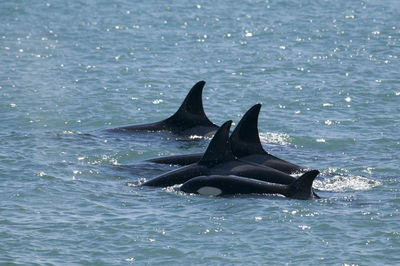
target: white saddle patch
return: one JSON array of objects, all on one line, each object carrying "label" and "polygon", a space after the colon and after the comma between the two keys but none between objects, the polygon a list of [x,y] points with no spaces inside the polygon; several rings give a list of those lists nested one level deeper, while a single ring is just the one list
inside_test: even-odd
[{"label": "white saddle patch", "polygon": [[222,190],[218,188],[214,187],[204,186],[206,187],[201,187],[201,188],[197,190],[197,193],[201,195],[212,196],[217,196],[221,194],[222,194]]}]

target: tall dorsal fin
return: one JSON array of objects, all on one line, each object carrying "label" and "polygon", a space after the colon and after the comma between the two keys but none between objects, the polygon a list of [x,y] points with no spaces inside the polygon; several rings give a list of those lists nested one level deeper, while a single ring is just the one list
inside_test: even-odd
[{"label": "tall dorsal fin", "polygon": [[230,137],[232,149],[233,154],[237,157],[241,157],[254,154],[268,154],[263,148],[259,137],[258,124],[258,118],[261,106],[261,104],[256,104],[247,111],[238,124]]},{"label": "tall dorsal fin", "polygon": [[219,163],[226,161],[232,160],[235,158],[232,152],[229,138],[229,134],[232,121],[230,120],[222,125],[215,134],[207,148],[203,156],[198,163],[210,167]]},{"label": "tall dorsal fin", "polygon": [[205,81],[199,81],[193,86],[187,95],[180,107],[174,115],[165,120],[165,122],[174,124],[178,126],[185,127],[183,126],[190,127],[199,125],[206,126],[213,126],[218,127],[212,123],[207,117],[205,113],[203,108],[202,97],[203,88],[205,84]]}]

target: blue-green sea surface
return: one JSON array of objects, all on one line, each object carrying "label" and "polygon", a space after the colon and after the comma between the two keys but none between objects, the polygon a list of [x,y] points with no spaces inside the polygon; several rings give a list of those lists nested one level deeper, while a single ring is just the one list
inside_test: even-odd
[{"label": "blue-green sea surface", "polygon": [[[400,15],[400,1],[257,0],[239,1],[82,1],[22,1],[2,0],[0,7],[0,264],[75,265],[89,264],[100,265],[210,264],[215,265],[301,265],[322,264],[345,265],[400,265],[400,169]],[[256,103],[262,103],[259,124],[260,136],[267,151],[286,160],[322,171],[314,185],[322,199],[305,201],[263,195],[222,198],[183,194],[175,187],[165,189],[142,187],[138,184],[176,167],[145,162],[149,157],[205,151],[209,140],[196,137],[183,137],[160,133],[128,134],[107,134],[104,129],[162,120],[175,112],[191,87],[199,80],[207,81],[203,96],[205,110],[210,120],[219,125],[230,119],[237,123],[246,110]]]}]

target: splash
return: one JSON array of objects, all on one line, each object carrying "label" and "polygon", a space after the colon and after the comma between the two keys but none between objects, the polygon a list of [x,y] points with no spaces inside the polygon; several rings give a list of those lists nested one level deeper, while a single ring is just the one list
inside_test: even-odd
[{"label": "splash", "polygon": [[315,180],[313,186],[314,188],[326,191],[341,192],[360,190],[369,190],[382,184],[379,181],[366,178],[367,177],[358,176],[344,175],[340,174],[338,175],[334,175],[330,178],[325,178],[321,180]]},{"label": "splash", "polygon": [[178,193],[181,191],[179,190],[182,185],[183,184],[177,184],[175,185],[163,188],[164,191],[172,193]]},{"label": "splash", "polygon": [[197,139],[201,139],[205,138],[205,137],[197,135],[191,135],[190,134],[189,139],[193,140]]}]

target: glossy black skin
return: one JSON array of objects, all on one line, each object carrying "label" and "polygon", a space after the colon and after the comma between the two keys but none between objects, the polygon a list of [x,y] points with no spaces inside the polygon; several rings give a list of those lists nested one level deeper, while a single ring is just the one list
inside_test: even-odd
[{"label": "glossy black skin", "polygon": [[145,124],[126,126],[107,130],[108,132],[129,133],[137,131],[146,131],[150,132],[167,131],[175,134],[188,135],[195,135],[199,136],[212,137],[219,127],[210,121],[205,114],[202,102],[202,93],[205,83],[204,81],[198,81],[191,89],[185,99],[176,113],[167,119],[157,122]]},{"label": "glossy black skin", "polygon": [[256,104],[246,112],[246,113],[238,124],[230,137],[232,153],[238,158],[244,161],[255,163],[270,167],[288,174],[306,172],[305,168],[281,159],[270,154],[263,149],[259,136],[258,125],[258,120],[261,104]]},{"label": "glossy black skin", "polygon": [[[287,174],[302,173],[306,172],[307,169],[274,156],[266,152],[263,148],[259,138],[258,125],[258,117],[261,105],[257,104],[248,110],[236,127],[230,137],[231,146],[232,152],[236,158],[238,158],[242,161],[265,166],[276,169]],[[196,154],[176,155],[151,159],[149,161],[157,163],[180,165],[188,165],[199,161],[202,157],[204,153],[194,153]]]},{"label": "glossy black skin", "polygon": [[253,154],[239,157],[242,161],[254,163],[273,168],[283,172],[289,174],[303,173],[309,170],[309,169],[302,167],[284,160],[272,155],[265,152],[265,154]]},{"label": "glossy black skin", "polygon": [[195,153],[193,154],[175,155],[163,157],[159,157],[147,160],[147,161],[157,163],[175,165],[183,166],[195,163],[199,161],[205,153]]},{"label": "glossy black skin", "polygon": [[222,175],[200,176],[191,179],[183,184],[180,188],[181,191],[188,193],[198,193],[199,189],[206,187],[218,188],[222,193],[216,196],[243,194],[280,194],[292,198],[306,200],[320,198],[313,193],[312,186],[313,180],[320,173],[316,170],[305,173],[302,177],[301,177],[288,185],[273,184],[263,181],[230,175]]},{"label": "glossy black skin", "polygon": [[264,181],[273,183],[290,185],[296,180],[296,178],[280,171],[266,166],[250,163],[236,158],[232,153],[229,132],[230,126],[232,121],[228,121],[222,125],[211,141],[203,157],[196,163],[182,167],[158,176],[144,183],[143,186],[165,187],[183,183],[197,176],[212,175],[235,175]]},{"label": "glossy black skin", "polygon": [[146,186],[165,187],[183,183],[194,177],[204,175],[236,175],[279,184],[290,184],[297,179],[296,178],[280,171],[272,168],[255,164],[250,164],[247,162],[239,160],[232,160],[234,161],[223,162],[212,166],[196,163],[182,167],[158,176],[142,184]]},{"label": "glossy black skin", "polygon": [[[250,163],[257,164],[275,169],[288,174],[302,173],[307,171],[307,169],[296,165],[281,159],[270,154],[253,154],[251,155],[247,155],[242,157],[238,157],[240,161]],[[153,158],[146,161],[157,163],[184,166],[198,162],[202,157],[205,153],[193,153],[195,154],[174,155],[170,156]]]}]

